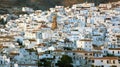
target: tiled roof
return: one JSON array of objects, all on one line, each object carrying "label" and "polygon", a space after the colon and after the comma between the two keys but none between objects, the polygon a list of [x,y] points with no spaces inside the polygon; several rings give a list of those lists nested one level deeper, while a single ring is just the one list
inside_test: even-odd
[{"label": "tiled roof", "polygon": [[79,41],[93,41],[90,39],[82,39]]},{"label": "tiled roof", "polygon": [[109,50],[120,50],[120,48],[109,48]]},{"label": "tiled roof", "polygon": [[36,39],[29,39],[29,41],[36,41]]},{"label": "tiled roof", "polygon": [[118,60],[120,58],[116,57],[101,57],[97,58],[91,58],[89,59],[94,59],[94,60],[96,59],[99,60],[97,59],[102,60]]}]

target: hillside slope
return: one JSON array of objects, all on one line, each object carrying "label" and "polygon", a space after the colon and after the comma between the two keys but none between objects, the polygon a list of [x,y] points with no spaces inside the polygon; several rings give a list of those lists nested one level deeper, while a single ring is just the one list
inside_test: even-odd
[{"label": "hillside slope", "polygon": [[57,5],[70,6],[77,3],[82,3],[87,1],[88,2],[94,2],[96,5],[100,3],[106,3],[111,2],[120,1],[120,0],[0,0],[0,8],[4,8],[7,7],[8,8],[16,6],[18,7],[25,6],[31,7],[35,9],[40,9],[45,10],[51,7],[55,7],[53,6]]}]

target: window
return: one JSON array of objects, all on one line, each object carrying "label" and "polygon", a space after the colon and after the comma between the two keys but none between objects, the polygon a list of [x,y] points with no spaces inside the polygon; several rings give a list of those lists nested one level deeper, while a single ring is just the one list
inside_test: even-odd
[{"label": "window", "polygon": [[112,25],[115,26],[115,24]]},{"label": "window", "polygon": [[89,55],[92,56],[92,54]]},{"label": "window", "polygon": [[92,60],[92,63],[94,63],[94,60]]},{"label": "window", "polygon": [[87,55],[86,52],[85,55]]},{"label": "window", "polygon": [[120,47],[120,45],[117,46]]},{"label": "window", "polygon": [[116,41],[114,38],[113,41]]},{"label": "window", "polygon": [[91,60],[88,60],[88,62],[91,62]]},{"label": "window", "polygon": [[103,52],[106,53],[106,51]]},{"label": "window", "polygon": [[87,59],[87,57],[84,58]]},{"label": "window", "polygon": [[118,55],[120,53],[118,50]]},{"label": "window", "polygon": [[120,60],[118,60],[118,61],[120,65]]},{"label": "window", "polygon": [[108,59],[107,62],[108,63],[109,63]]},{"label": "window", "polygon": [[39,39],[42,39],[42,33],[39,33],[38,36]]},{"label": "window", "polygon": [[114,54],[114,50],[112,53]]},{"label": "window", "polygon": [[100,66],[103,67],[104,67],[104,65]]},{"label": "window", "polygon": [[113,60],[113,64],[115,64],[115,60]]},{"label": "window", "polygon": [[75,55],[75,53],[72,54]]}]

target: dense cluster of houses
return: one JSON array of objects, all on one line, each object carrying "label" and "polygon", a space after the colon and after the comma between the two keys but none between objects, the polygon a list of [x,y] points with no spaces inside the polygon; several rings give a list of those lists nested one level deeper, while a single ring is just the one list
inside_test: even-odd
[{"label": "dense cluster of houses", "polygon": [[[64,54],[69,56],[71,57],[73,61],[72,65],[75,67],[119,67],[120,65],[120,1],[118,2],[111,3],[105,4],[100,4],[99,6],[95,6],[94,3],[89,3],[75,4],[71,7],[57,6],[46,11],[36,10],[35,11],[30,8],[26,7],[23,7],[22,11],[33,12],[29,14],[22,14],[17,17],[13,15],[8,14],[4,15],[0,15],[0,18],[3,18],[8,23],[5,25],[1,25],[0,28],[0,67],[10,67],[12,66],[17,67],[21,66],[22,67],[30,67],[28,66],[34,67],[38,67],[37,65],[37,61],[44,58],[53,58],[52,62],[51,67],[56,67],[55,62],[56,64]],[[13,19],[13,18],[17,18],[18,19]]]}]

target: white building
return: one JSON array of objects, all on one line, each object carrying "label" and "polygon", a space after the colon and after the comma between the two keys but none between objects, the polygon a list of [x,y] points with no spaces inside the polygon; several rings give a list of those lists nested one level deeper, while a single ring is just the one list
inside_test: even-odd
[{"label": "white building", "polygon": [[109,54],[116,56],[120,56],[120,48],[109,48],[108,51]]},{"label": "white building", "polygon": [[7,58],[7,56],[3,55],[4,56],[0,56],[0,67],[10,67],[10,58]]},{"label": "white building", "polygon": [[24,12],[33,12],[35,11],[31,8],[27,7],[23,7],[22,10]]},{"label": "white building", "polygon": [[78,40],[76,43],[78,49],[79,48],[89,51],[91,51],[93,47],[92,44],[92,40],[90,39],[80,39],[82,40]]},{"label": "white building", "polygon": [[120,61],[118,57],[103,57],[99,58],[92,58],[90,59],[92,63],[92,66],[96,66],[95,67],[97,66],[104,67],[110,67],[114,66],[115,67],[119,67],[120,65]]}]

